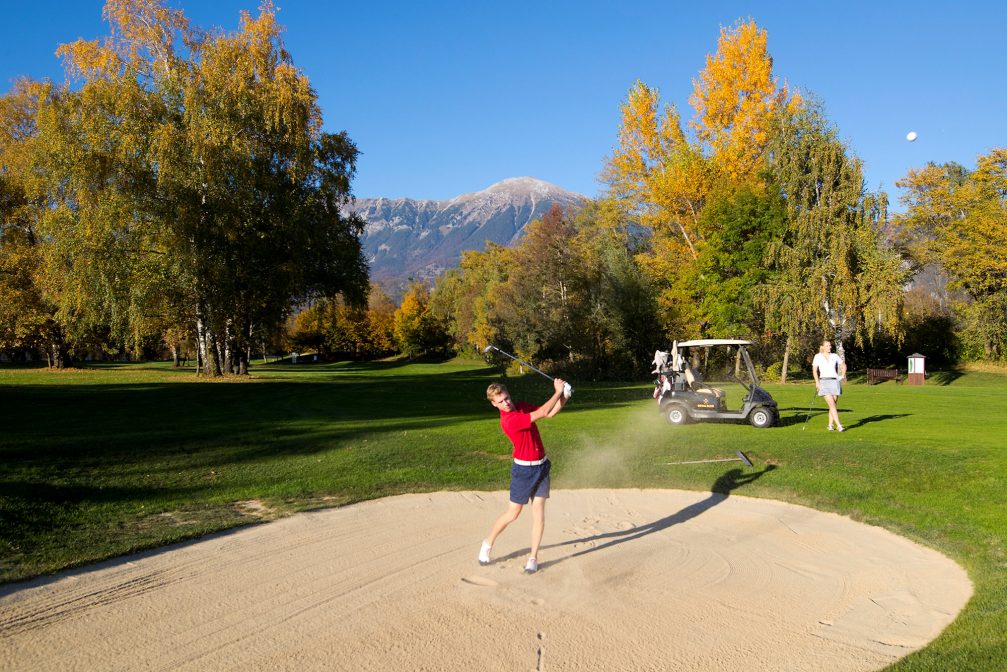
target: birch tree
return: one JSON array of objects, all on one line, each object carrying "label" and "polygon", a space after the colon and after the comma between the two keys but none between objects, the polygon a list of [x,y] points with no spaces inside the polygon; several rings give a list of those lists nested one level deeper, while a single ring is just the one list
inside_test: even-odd
[{"label": "birch tree", "polygon": [[198,344],[198,371],[211,374],[247,371],[252,331],[281,324],[295,302],[313,296],[343,295],[359,304],[366,295],[366,268],[360,248],[361,221],[339,214],[349,195],[358,150],[345,133],[324,133],[316,94],[284,48],[272,3],[266,2],[255,17],[243,12],[237,32],[192,29],[182,12],[156,0],[108,0],[103,11],[112,33],[103,39],[70,43],[60,48],[70,81],[48,91],[36,117],[40,171],[46,178],[47,201],[38,218],[44,234],[43,263],[60,322],[75,333],[104,327],[117,340],[192,323]]},{"label": "birch tree", "polygon": [[789,355],[800,339],[822,334],[834,339],[836,326],[830,323],[826,308],[843,312],[856,343],[870,342],[878,332],[898,337],[902,305],[902,288],[910,273],[900,250],[888,241],[882,229],[888,220],[886,194],[865,191],[860,160],[851,156],[824,115],[820,104],[806,101],[797,108],[780,112],[770,147],[772,171],[786,204],[787,224],[783,237],[768,246],[770,267],[776,276],[766,284],[763,304],[768,328],[787,337],[782,374],[785,381]]}]

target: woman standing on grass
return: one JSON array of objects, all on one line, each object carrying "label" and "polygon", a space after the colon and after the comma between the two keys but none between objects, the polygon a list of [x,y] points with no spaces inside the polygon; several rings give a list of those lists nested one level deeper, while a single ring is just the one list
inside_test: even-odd
[{"label": "woman standing on grass", "polygon": [[820,352],[816,354],[813,360],[812,368],[818,395],[825,398],[829,409],[828,431],[844,431],[844,427],[840,423],[838,414],[837,403],[838,398],[841,394],[841,383],[846,377],[846,364],[839,356],[831,352],[831,341],[823,340],[820,348]]}]

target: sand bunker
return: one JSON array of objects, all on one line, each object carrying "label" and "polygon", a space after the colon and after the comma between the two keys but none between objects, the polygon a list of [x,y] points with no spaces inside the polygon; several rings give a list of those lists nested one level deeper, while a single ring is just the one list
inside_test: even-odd
[{"label": "sand bunker", "polygon": [[442,493],[404,496],[302,515],[33,582],[0,587],[0,670],[429,670],[433,671],[536,670],[876,670],[925,645],[950,623],[972,594],[966,572],[946,557],[878,528],[807,508],[752,498],[667,490],[554,490],[538,575],[522,574],[530,525],[528,512],[498,539],[494,564],[482,568],[475,562],[480,540],[506,504],[506,493]]}]

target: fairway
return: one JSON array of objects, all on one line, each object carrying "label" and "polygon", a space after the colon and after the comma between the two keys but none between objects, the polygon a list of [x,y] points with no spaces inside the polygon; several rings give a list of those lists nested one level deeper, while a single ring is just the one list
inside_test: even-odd
[{"label": "fairway", "polygon": [[[111,365],[64,373],[0,368],[0,407],[3,414],[0,560],[5,581],[16,581],[295,512],[408,493],[446,491],[497,491],[506,485],[509,449],[483,392],[496,373],[475,362],[454,361],[442,364],[350,364],[257,367],[247,382],[200,383],[163,365]],[[847,433],[826,433],[823,407],[810,408],[814,390],[808,385],[767,386],[782,408],[782,425],[766,430],[726,423],[669,427],[658,414],[648,385],[574,383],[578,393],[569,408],[541,428],[554,463],[554,487],[561,490],[643,488],[723,492],[725,475],[741,463],[666,466],[671,461],[729,457],[741,448],[756,463],[749,473],[774,468],[732,490],[730,495],[780,500],[840,514],[887,529],[942,553],[966,568],[976,593],[957,619],[927,647],[895,664],[891,669],[996,669],[1005,651],[1004,527],[1001,498],[1007,469],[1000,451],[1007,424],[1002,374],[994,373],[937,374],[924,386],[850,384],[839,404]],[[540,402],[549,392],[538,376],[510,380],[515,397]],[[559,528],[547,529],[545,544],[559,542]]]}]

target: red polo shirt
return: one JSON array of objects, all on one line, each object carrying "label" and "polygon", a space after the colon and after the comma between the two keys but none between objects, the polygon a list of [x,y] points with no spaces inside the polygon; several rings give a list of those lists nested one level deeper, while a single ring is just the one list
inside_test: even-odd
[{"label": "red polo shirt", "polygon": [[545,456],[545,449],[536,425],[531,420],[530,414],[540,406],[524,402],[515,402],[515,410],[510,412],[500,411],[500,421],[502,430],[511,441],[513,445],[513,458],[522,460],[531,461],[542,460]]}]

